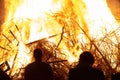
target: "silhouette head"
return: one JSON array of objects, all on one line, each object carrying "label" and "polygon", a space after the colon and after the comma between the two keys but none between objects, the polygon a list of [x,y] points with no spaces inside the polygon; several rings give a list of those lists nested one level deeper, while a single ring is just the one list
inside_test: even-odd
[{"label": "silhouette head", "polygon": [[92,53],[88,51],[84,51],[80,56],[79,62],[87,65],[92,65],[94,62],[94,58],[92,54],[90,54]]},{"label": "silhouette head", "polygon": [[38,48],[34,50],[34,54],[33,55],[36,61],[41,60],[42,56],[42,50]]}]

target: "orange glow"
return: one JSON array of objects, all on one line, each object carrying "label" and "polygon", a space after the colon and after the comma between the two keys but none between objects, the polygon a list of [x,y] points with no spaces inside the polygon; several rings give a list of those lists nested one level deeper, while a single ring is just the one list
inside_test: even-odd
[{"label": "orange glow", "polygon": [[[64,34],[64,41],[61,41],[60,45],[58,47],[65,56],[64,58],[67,59],[70,64],[74,62],[78,61],[79,54],[82,52],[82,49],[75,49],[80,45],[79,41],[82,42],[87,43],[88,39],[87,41],[84,34],[80,34],[80,25],[82,28],[90,38],[93,38],[98,39],[102,37],[106,34],[118,28],[119,26],[113,15],[112,15],[108,6],[107,5],[106,0],[77,0],[79,1],[71,0],[22,0],[12,0],[8,1],[6,0],[6,4],[5,2],[6,8],[5,22],[2,26],[2,33],[8,36],[10,40],[11,41],[7,40],[7,42],[5,37],[0,38],[3,40],[0,43],[1,45],[10,50],[10,55],[14,53],[18,53],[16,63],[13,69],[14,69],[12,74],[18,69],[22,67],[25,67],[25,65],[31,62],[31,53],[29,56],[28,54],[30,51],[26,45],[24,44],[27,44],[31,42],[45,38],[48,38],[49,41],[54,42],[56,46],[59,43],[61,36],[58,36],[51,39],[47,37],[58,34],[62,34],[62,31],[63,27],[69,31],[66,30]],[[14,56],[8,56],[8,58],[11,68],[13,64],[13,58],[15,55]],[[11,35],[9,29],[13,32],[16,37],[16,41]],[[17,25],[19,28],[20,32],[16,29],[13,25]],[[6,46],[7,44],[8,42],[12,48],[12,49],[8,46]],[[18,39],[19,44],[16,47],[17,41]],[[66,40],[71,40],[71,42],[70,43]],[[75,36],[75,40],[73,40],[73,36]],[[70,36],[69,38],[66,36]]]},{"label": "orange glow", "polygon": [[[92,1],[88,0],[84,0],[84,1],[86,4],[87,13],[85,15],[85,20],[88,25],[89,28],[92,36],[95,37],[99,38],[99,37],[103,37],[105,32],[105,28],[107,32],[109,32],[118,28],[119,27],[117,22],[111,12],[107,5],[107,4],[106,0],[94,0]],[[97,34],[94,34],[95,33]],[[99,36],[98,35],[99,33]]]}]

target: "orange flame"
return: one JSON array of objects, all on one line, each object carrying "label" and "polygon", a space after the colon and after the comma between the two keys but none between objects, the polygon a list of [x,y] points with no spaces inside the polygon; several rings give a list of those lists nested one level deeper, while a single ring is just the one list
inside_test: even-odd
[{"label": "orange flame", "polygon": [[[22,31],[20,35],[22,35],[22,39],[18,36],[17,37],[20,41],[19,47],[18,48],[19,50],[18,61],[22,60],[23,62],[20,62],[21,64],[18,63],[16,67],[19,68],[23,65],[23,64],[29,63],[30,55],[28,59],[27,57],[28,55],[24,52],[23,51],[27,48],[24,44],[47,37],[53,35],[60,33],[62,33],[62,28],[64,25],[63,21],[67,23],[67,25],[69,24],[73,26],[71,27],[75,27],[75,23],[72,24],[71,21],[72,23],[72,19],[75,19],[78,23],[89,36],[95,38],[100,38],[104,36],[107,30],[107,34],[108,33],[112,30],[114,30],[118,28],[119,27],[117,22],[114,17],[111,13],[107,5],[106,0],[92,0],[94,1],[86,0],[77,0],[79,1],[71,0],[72,1],[66,0],[43,0],[14,0],[10,1],[6,1],[5,5],[6,5],[6,14],[5,24],[3,24],[2,29],[3,29],[2,32],[7,34],[9,34],[5,32],[8,28],[5,29],[5,25],[12,25],[13,23],[18,25],[21,30]],[[74,55],[70,53],[75,52],[81,53],[81,50],[78,51],[73,48],[70,50],[65,46],[65,42],[58,47],[62,48],[62,51],[67,55],[66,58],[70,63],[74,62],[78,60],[79,54],[76,54]],[[62,12],[64,7],[67,7],[67,11],[69,12],[65,12],[66,14],[61,15],[62,17],[60,17],[56,18],[60,21],[55,20],[48,15],[54,13]],[[77,33],[72,35],[76,35],[78,40],[76,41],[81,41],[81,38],[84,36],[80,34],[79,35],[80,31],[79,29],[74,31]],[[60,36],[59,38],[57,37],[58,38],[54,38],[54,40],[50,40],[57,44],[59,40]],[[62,22],[62,19],[60,19],[65,16],[68,16],[65,19],[64,17]],[[12,19],[12,23],[8,24],[7,22],[11,21]],[[27,61],[24,63],[24,58]],[[88,40],[84,39],[82,39],[86,41]],[[77,48],[78,43],[77,45],[75,45]],[[18,33],[16,34],[19,35]]]},{"label": "orange flame", "polygon": [[[106,28],[107,32],[109,32],[118,28],[119,27],[117,22],[111,12],[109,8],[108,7],[106,0],[96,0],[92,1],[92,2],[88,0],[84,0],[84,1],[86,4],[87,12],[89,12],[85,14],[85,20],[88,25],[89,28],[91,32],[91,35],[97,37],[97,38],[100,37],[104,36],[104,31]],[[96,33],[98,34],[93,34]],[[99,33],[99,37],[98,35]]]}]

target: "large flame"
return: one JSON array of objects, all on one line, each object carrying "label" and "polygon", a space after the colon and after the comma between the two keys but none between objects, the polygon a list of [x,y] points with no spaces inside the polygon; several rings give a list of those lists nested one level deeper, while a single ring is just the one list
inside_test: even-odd
[{"label": "large flame", "polygon": [[[111,31],[116,29],[119,27],[117,22],[111,12],[107,4],[106,0],[77,0],[79,1],[72,0],[68,1],[70,0],[6,0],[5,3],[6,9],[5,22],[2,26],[2,33],[7,34],[9,33],[4,32],[11,28],[5,27],[6,26],[10,26],[13,24],[17,24],[18,26],[21,31],[20,35],[19,33],[15,33],[17,37],[18,40],[19,38],[19,45],[18,49],[19,53],[18,57],[19,61],[24,60],[28,63],[30,58],[27,58],[26,52],[24,51],[26,47],[25,47],[24,43],[25,44],[50,36],[57,34],[62,33],[62,29],[64,25],[62,24],[66,23],[71,26],[74,27],[76,23],[72,23],[72,20],[75,19],[74,22],[78,22],[78,23],[87,34],[90,37],[95,38],[99,38],[104,37],[105,34],[110,32]],[[82,51],[78,51],[74,48],[69,49],[68,46],[65,46],[65,43],[64,43],[59,46],[66,55],[67,55],[66,58],[70,63],[74,62],[78,60],[79,54],[72,54],[70,53],[76,52],[80,52]],[[74,31],[76,31],[76,34],[72,34],[76,36],[77,36],[77,41],[81,41],[84,36],[80,34],[79,35],[80,31],[79,29]],[[61,16],[55,20],[49,15],[56,13],[60,13],[61,11]],[[56,44],[57,44],[60,39],[60,37],[55,37],[52,41]],[[16,65],[20,66],[15,68],[20,68],[23,64],[27,64],[23,61],[23,62],[24,63],[20,62]],[[66,12],[64,12],[64,7],[65,9]],[[4,40],[3,43],[0,43],[4,45]],[[77,48],[78,43],[77,45],[75,45]],[[10,23],[8,22],[13,21]],[[86,39],[83,40],[87,41]],[[73,28],[76,29],[78,29],[77,28]],[[63,15],[62,13],[63,11]],[[64,17],[65,15],[65,19]]]},{"label": "large flame", "polygon": [[[95,37],[98,37],[98,35],[99,33],[99,37],[100,37],[104,35],[104,29],[108,30],[106,31],[109,32],[118,28],[118,24],[111,12],[108,6],[107,7],[107,3],[106,0],[96,0],[92,1],[92,2],[88,0],[84,0],[84,1],[86,4],[87,12],[89,12],[85,14],[85,21],[86,21],[91,32],[91,35]],[[97,33],[97,34],[93,34],[96,33]]]}]

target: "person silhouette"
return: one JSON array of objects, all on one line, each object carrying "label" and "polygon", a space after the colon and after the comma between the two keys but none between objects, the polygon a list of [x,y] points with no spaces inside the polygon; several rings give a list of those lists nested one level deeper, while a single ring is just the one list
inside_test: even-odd
[{"label": "person silhouette", "polygon": [[1,68],[0,70],[0,80],[10,80],[10,77],[5,73],[7,72],[4,72]]},{"label": "person silhouette", "polygon": [[25,75],[24,76],[25,80],[53,80],[53,72],[51,66],[46,63],[42,62],[42,50],[38,48],[34,50],[34,54],[33,55],[35,59],[36,60],[32,63],[28,64],[25,68]]},{"label": "person silhouette", "polygon": [[120,80],[120,72],[114,74],[112,74],[111,79],[112,80]]},{"label": "person silhouette", "polygon": [[69,73],[68,80],[105,80],[105,77],[102,70],[97,69],[92,67],[92,66],[94,62],[94,58],[92,54],[90,54],[92,53],[88,51],[84,51],[80,56],[79,58],[79,62],[77,66],[76,67],[69,70]]}]

